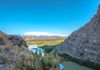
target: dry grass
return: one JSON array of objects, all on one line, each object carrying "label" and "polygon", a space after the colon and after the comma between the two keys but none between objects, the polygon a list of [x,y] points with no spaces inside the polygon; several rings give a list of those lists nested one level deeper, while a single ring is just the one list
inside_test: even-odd
[{"label": "dry grass", "polygon": [[48,38],[40,39],[26,40],[27,44],[30,45],[35,45],[33,44],[40,46],[51,46],[59,44],[65,40],[65,37],[59,37],[61,38],[56,38],[52,39]]}]

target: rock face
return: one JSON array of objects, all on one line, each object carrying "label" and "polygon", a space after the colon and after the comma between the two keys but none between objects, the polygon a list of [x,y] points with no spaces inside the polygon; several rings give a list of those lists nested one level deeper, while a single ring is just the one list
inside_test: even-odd
[{"label": "rock face", "polygon": [[97,13],[90,21],[91,22],[89,22],[84,26],[78,30],[74,32],[66,39],[64,39],[66,40],[55,48],[55,49],[58,53],[63,54],[67,54],[73,57],[74,58],[86,60],[88,60],[92,62],[99,63],[100,65],[100,5],[99,5]]},{"label": "rock face", "polygon": [[9,36],[4,33],[0,31],[0,70],[34,70],[34,64],[33,66],[34,57],[33,56],[28,49],[27,46],[24,45],[22,39],[18,37],[15,38],[14,36],[13,39],[11,35],[11,37],[7,37]]},{"label": "rock face", "polygon": [[28,47],[25,40],[21,37],[16,35],[8,35],[8,39],[13,43],[13,45],[23,46]]}]

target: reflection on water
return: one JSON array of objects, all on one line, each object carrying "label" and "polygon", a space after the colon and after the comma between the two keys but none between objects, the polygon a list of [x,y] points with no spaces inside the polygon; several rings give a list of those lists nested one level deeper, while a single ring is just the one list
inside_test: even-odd
[{"label": "reflection on water", "polygon": [[63,70],[64,69],[64,65],[61,63],[58,65],[60,66],[60,70]]},{"label": "reflection on water", "polygon": [[65,61],[63,62],[64,68],[64,70],[94,70],[87,67],[85,67],[74,62],[70,61]]}]

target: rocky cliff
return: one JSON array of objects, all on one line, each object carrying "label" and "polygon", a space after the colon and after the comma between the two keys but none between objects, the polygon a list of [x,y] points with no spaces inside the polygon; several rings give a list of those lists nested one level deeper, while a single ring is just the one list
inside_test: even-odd
[{"label": "rocky cliff", "polygon": [[34,70],[34,64],[33,66],[34,57],[33,56],[27,48],[27,47],[23,39],[17,36],[9,36],[4,33],[0,31],[0,70]]},{"label": "rocky cliff", "polygon": [[78,59],[87,60],[92,61],[90,62],[99,63],[100,65],[100,5],[99,5],[97,13],[90,21],[91,22],[89,22],[84,26],[78,30],[74,32],[66,39],[65,40],[65,41],[56,47],[55,50],[56,51],[61,54],[67,54],[74,58]]}]

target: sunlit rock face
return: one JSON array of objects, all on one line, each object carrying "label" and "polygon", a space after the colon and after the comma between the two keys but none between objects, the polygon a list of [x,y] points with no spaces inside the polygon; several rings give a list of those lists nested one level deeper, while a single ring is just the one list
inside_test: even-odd
[{"label": "sunlit rock face", "polygon": [[98,5],[98,9],[97,13],[100,13],[100,4]]},{"label": "sunlit rock face", "polygon": [[89,22],[84,26],[78,30],[74,32],[61,44],[54,49],[59,53],[64,54],[64,53],[69,55],[73,57],[78,59],[89,60],[93,62],[98,63],[100,64],[100,5],[99,5],[97,13],[90,21],[91,22]]},{"label": "sunlit rock face", "polygon": [[10,41],[11,41],[13,45],[22,46],[28,47],[26,43],[26,41],[23,41],[25,40],[21,37],[17,35],[9,35],[7,36]]}]

